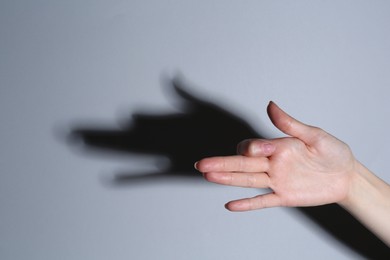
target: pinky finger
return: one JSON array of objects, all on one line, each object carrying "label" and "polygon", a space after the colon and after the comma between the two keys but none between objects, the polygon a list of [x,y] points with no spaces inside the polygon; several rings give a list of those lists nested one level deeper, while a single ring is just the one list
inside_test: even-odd
[{"label": "pinky finger", "polygon": [[252,198],[247,198],[228,202],[225,206],[227,210],[234,211],[247,211],[266,208],[281,206],[282,205],[281,200],[275,193],[266,193],[268,194],[259,195]]}]

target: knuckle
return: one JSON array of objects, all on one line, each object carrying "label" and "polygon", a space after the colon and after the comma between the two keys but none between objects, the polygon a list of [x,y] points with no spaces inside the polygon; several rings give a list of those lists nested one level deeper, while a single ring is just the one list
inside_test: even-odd
[{"label": "knuckle", "polygon": [[257,205],[258,203],[256,198],[251,198],[253,199],[249,199],[248,204],[249,204],[249,208],[250,210],[254,210],[258,208]]},{"label": "knuckle", "polygon": [[322,128],[316,126],[312,126],[312,130],[316,135],[320,137],[321,136],[323,136],[327,134]]},{"label": "knuckle", "polygon": [[266,208],[268,207],[265,199],[261,196],[258,196],[254,198],[253,201],[252,205],[253,209],[259,209]]},{"label": "knuckle", "polygon": [[235,183],[235,179],[233,174],[231,173],[229,174],[225,177],[226,179],[227,184],[229,185],[233,185]]},{"label": "knuckle", "polygon": [[245,163],[243,161],[243,157],[238,157],[238,167],[237,167],[239,171],[244,171],[245,169]]},{"label": "knuckle", "polygon": [[251,188],[257,187],[256,186],[257,180],[255,174],[251,173],[253,174],[248,174],[246,180],[247,181],[246,186],[247,186]]}]

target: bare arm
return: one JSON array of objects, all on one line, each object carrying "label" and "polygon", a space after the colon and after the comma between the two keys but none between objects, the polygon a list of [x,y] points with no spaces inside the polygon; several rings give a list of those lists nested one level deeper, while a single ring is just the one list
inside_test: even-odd
[{"label": "bare arm", "polygon": [[259,139],[245,140],[238,145],[238,155],[232,156],[205,158],[196,163],[196,168],[203,173],[206,180],[217,183],[227,185],[258,188],[270,188],[273,192],[254,197],[232,201],[226,204],[226,208],[232,211],[244,211],[278,206],[297,207],[322,205],[332,203],[338,203],[363,223],[388,245],[390,245],[390,186],[376,176],[355,159],[349,147],[344,143],[321,129],[301,123],[287,114],[275,104],[271,102],[268,107],[268,114],[274,125],[290,137],[267,140]]},{"label": "bare arm", "polygon": [[376,176],[369,170],[358,162],[358,166],[353,176],[353,181],[351,182],[349,195],[344,200],[337,202],[354,216],[369,229],[375,234],[385,243],[390,247],[390,186],[382,180]]}]

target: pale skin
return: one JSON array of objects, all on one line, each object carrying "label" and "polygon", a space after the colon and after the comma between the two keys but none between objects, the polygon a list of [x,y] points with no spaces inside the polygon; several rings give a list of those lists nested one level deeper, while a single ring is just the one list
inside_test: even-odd
[{"label": "pale skin", "polygon": [[288,137],[273,139],[253,139],[245,140],[238,145],[238,155],[206,158],[201,160],[195,164],[195,168],[201,172],[207,181],[225,185],[255,188],[269,188],[272,192],[254,197],[231,201],[225,205],[229,211],[245,211],[279,206],[290,207],[316,206],[333,203],[337,203],[348,211],[390,247],[390,186],[372,173],[356,159],[348,145],[319,128],[307,125],[295,119],[283,111],[275,103],[270,102],[267,109],[269,117],[274,125]]}]

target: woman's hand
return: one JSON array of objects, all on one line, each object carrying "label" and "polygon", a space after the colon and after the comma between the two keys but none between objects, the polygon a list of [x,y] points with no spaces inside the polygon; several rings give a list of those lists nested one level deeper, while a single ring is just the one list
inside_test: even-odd
[{"label": "woman's hand", "polygon": [[269,140],[259,139],[245,140],[238,145],[238,155],[232,156],[205,158],[196,163],[196,168],[203,173],[206,180],[220,184],[256,188],[270,188],[272,192],[254,197],[229,202],[226,206],[231,211],[242,211],[279,206],[313,206],[331,203],[341,203],[348,199],[352,180],[358,163],[347,145],[321,129],[303,124],[285,113],[275,104],[271,102],[267,110],[270,118],[274,125],[290,137]]},{"label": "woman's hand", "polygon": [[196,163],[195,167],[202,172],[208,181],[226,185],[259,188],[270,188],[272,192],[254,197],[229,202],[226,206],[230,211],[242,211],[280,206],[296,207],[301,206],[313,206],[334,203],[338,203],[379,237],[390,247],[390,185],[379,178],[355,159],[349,147],[338,139],[318,128],[306,125],[288,115],[272,102],[268,105],[268,114],[274,125],[290,137],[267,140],[261,139],[245,140],[238,145],[238,155],[234,156],[205,158]]}]

